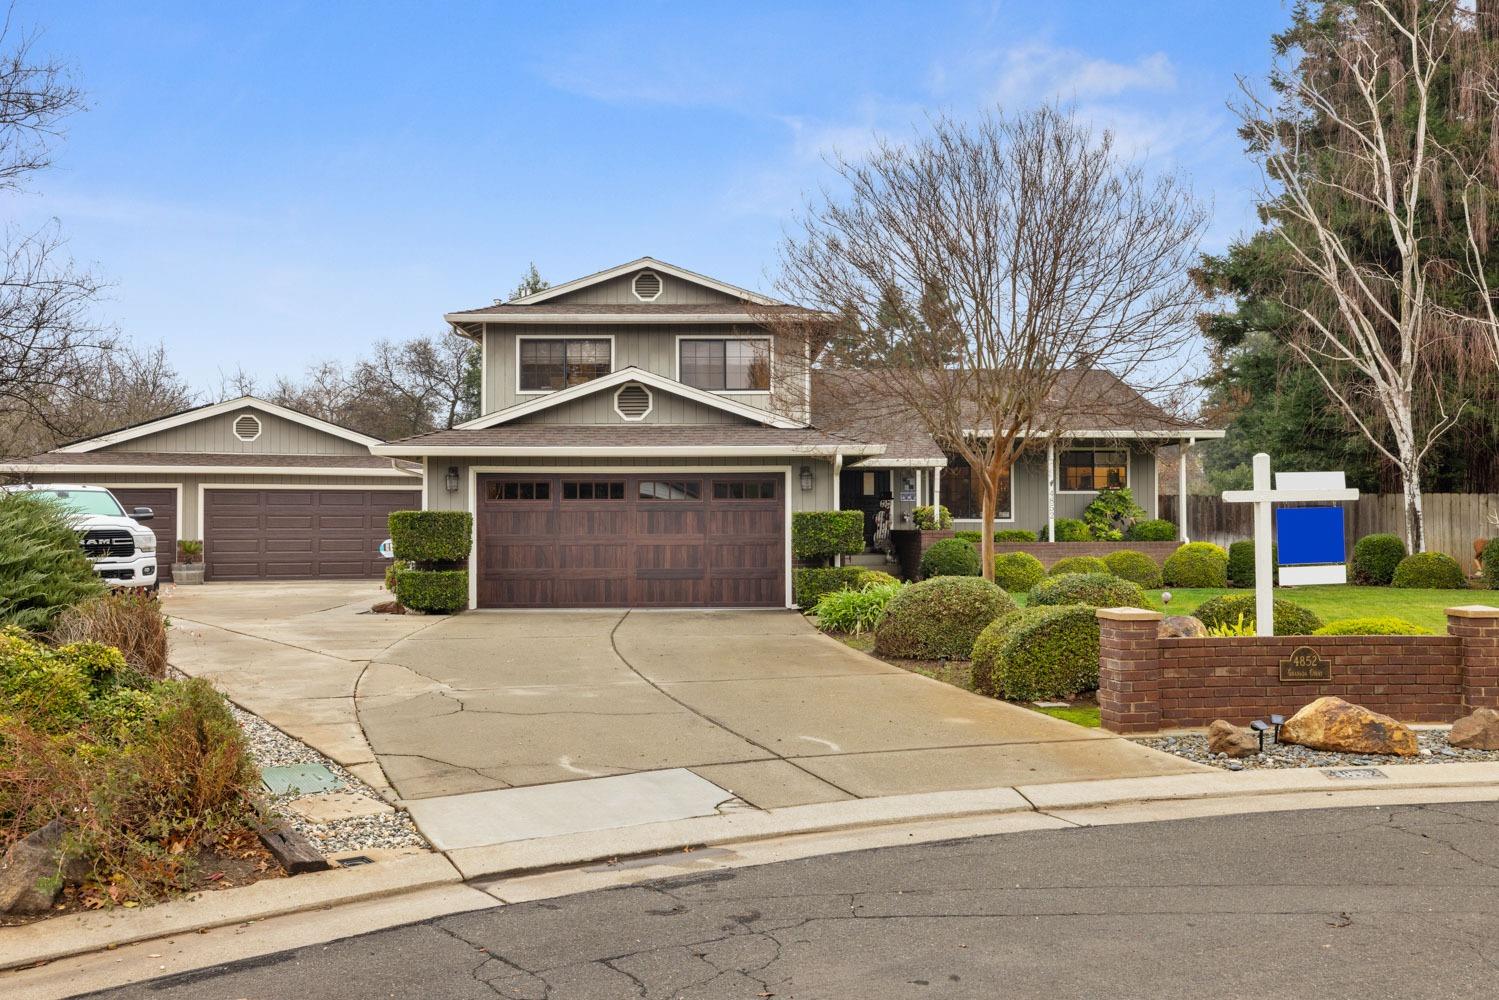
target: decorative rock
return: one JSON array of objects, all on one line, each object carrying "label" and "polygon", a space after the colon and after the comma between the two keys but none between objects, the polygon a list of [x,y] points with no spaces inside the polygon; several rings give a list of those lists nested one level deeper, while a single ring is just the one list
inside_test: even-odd
[{"label": "decorative rock", "polygon": [[1349,703],[1339,698],[1330,696],[1320,698],[1299,710],[1280,728],[1280,741],[1318,749],[1363,754],[1381,754],[1401,756],[1415,756],[1419,754],[1419,744],[1413,731],[1392,718]]},{"label": "decorative rock", "polygon": [[1246,729],[1234,725],[1224,720],[1220,719],[1213,721],[1208,730],[1207,743],[1209,752],[1231,758],[1241,758],[1259,754],[1259,738]]},{"label": "decorative rock", "polygon": [[79,864],[63,865],[60,860],[60,850],[64,829],[61,818],[54,820],[11,845],[0,862],[0,912],[12,914],[32,914],[48,912],[61,888],[63,880],[58,878],[59,874],[72,878],[80,877]]},{"label": "decorative rock", "polygon": [[1158,624],[1158,637],[1163,638],[1186,637],[1206,637],[1208,633],[1204,623],[1196,617],[1184,615],[1170,615],[1160,620]]},{"label": "decorative rock", "polygon": [[1447,738],[1452,746],[1464,749],[1483,750],[1499,750],[1499,711],[1488,708],[1480,708],[1470,715],[1456,721],[1451,728]]}]

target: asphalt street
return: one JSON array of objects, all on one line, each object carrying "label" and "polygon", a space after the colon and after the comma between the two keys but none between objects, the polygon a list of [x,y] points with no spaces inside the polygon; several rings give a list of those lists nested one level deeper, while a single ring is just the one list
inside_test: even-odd
[{"label": "asphalt street", "polygon": [[1322,810],[1050,831],[849,853],[707,874],[457,915],[98,994],[116,1000],[323,1000],[331,998],[720,998],[861,1000],[865,998],[1002,998],[1142,997],[1493,998],[1499,990],[1499,803]]}]

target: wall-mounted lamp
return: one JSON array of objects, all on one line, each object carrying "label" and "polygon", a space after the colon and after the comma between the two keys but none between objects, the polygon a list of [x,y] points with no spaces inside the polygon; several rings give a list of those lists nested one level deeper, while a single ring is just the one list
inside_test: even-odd
[{"label": "wall-mounted lamp", "polygon": [[446,490],[451,493],[458,491],[460,484],[459,474],[457,466],[449,466],[446,474],[444,480]]},{"label": "wall-mounted lamp", "polygon": [[809,492],[813,490],[815,484],[813,471],[809,465],[803,465],[800,469],[800,487],[803,492]]}]

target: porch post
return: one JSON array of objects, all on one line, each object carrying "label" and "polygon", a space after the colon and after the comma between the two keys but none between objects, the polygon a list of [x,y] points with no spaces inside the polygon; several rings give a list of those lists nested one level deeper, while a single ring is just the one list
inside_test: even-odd
[{"label": "porch post", "polygon": [[1047,452],[1047,542],[1055,542],[1055,519],[1056,473],[1054,439],[1048,438]]},{"label": "porch post", "polygon": [[1189,542],[1188,531],[1188,520],[1187,467],[1190,447],[1195,443],[1195,439],[1189,437],[1181,439],[1179,449],[1178,515],[1180,540],[1184,543]]},{"label": "porch post", "polygon": [[932,467],[932,503],[934,507],[940,506],[941,502],[941,473],[942,469],[939,465]]}]

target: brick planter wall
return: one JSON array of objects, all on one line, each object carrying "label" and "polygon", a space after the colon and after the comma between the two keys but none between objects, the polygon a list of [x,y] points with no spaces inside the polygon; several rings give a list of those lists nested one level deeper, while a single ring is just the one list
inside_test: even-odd
[{"label": "brick planter wall", "polygon": [[[1477,707],[1499,707],[1499,609],[1475,606],[1449,609],[1447,636],[1329,636],[1158,638],[1159,613],[1134,609],[1100,609],[1100,688],[1098,694],[1103,728],[1119,733],[1143,733],[1172,728],[1203,727],[1219,717],[1240,725],[1273,713],[1288,715],[1318,697],[1333,695],[1408,722],[1450,722]],[[1331,663],[1331,681],[1281,682],[1278,664],[1300,646],[1309,646]]]},{"label": "brick planter wall", "polygon": [[995,553],[1026,552],[1036,557],[1049,569],[1058,560],[1071,556],[1093,556],[1101,558],[1115,551],[1126,550],[1138,551],[1148,555],[1161,566],[1165,559],[1181,545],[1181,541],[1118,541],[1088,541],[1084,542],[995,542]]},{"label": "brick planter wall", "polygon": [[893,529],[890,534],[899,566],[901,578],[908,581],[918,580],[921,557],[936,542],[954,536],[954,530]]}]

